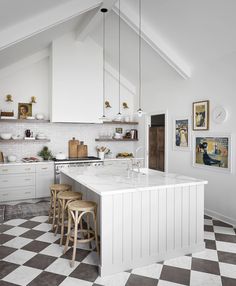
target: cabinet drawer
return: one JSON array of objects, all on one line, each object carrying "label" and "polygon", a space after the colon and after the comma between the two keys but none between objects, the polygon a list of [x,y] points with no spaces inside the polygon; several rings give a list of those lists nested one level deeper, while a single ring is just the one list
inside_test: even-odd
[{"label": "cabinet drawer", "polygon": [[5,166],[0,166],[0,175],[9,174],[13,174],[30,173],[34,173],[35,171],[35,165],[31,165],[27,164],[28,165],[21,164],[23,165],[17,165],[9,166],[11,165]]},{"label": "cabinet drawer", "polygon": [[33,187],[15,188],[9,188],[2,190],[0,190],[0,201],[2,202],[19,200],[30,199],[35,198],[35,187],[31,186]]},{"label": "cabinet drawer", "polygon": [[54,165],[53,163],[51,164],[42,164],[36,165],[36,172],[52,172],[53,174],[54,170]]},{"label": "cabinet drawer", "polygon": [[17,174],[11,175],[4,175],[0,176],[0,189],[4,188],[27,186],[35,186],[35,175],[33,172],[32,174],[26,175]]}]

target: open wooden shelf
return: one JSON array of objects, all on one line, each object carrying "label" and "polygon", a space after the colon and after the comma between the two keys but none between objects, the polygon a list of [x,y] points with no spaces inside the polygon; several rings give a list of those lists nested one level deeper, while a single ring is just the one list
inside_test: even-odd
[{"label": "open wooden shelf", "polygon": [[15,144],[22,143],[45,143],[50,142],[50,139],[40,139],[42,140],[38,139],[33,140],[17,139],[16,140],[10,139],[8,140],[0,139],[0,144],[6,144],[11,143]]},{"label": "open wooden shelf", "polygon": [[0,119],[0,122],[13,123],[48,123],[51,121],[49,120],[45,120],[29,119]]},{"label": "open wooden shelf", "polygon": [[100,142],[121,142],[134,141],[138,141],[138,139],[112,139],[114,138],[110,139],[101,139],[103,138],[99,139],[101,138],[96,138],[95,141]]},{"label": "open wooden shelf", "polygon": [[133,122],[129,121],[131,122],[117,121],[104,121],[103,124],[116,124],[121,125],[119,124],[128,125],[137,125],[140,123],[136,122],[132,121]]}]

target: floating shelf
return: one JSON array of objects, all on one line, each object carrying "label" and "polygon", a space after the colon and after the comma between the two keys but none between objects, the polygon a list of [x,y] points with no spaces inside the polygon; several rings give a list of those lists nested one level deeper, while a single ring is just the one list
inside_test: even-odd
[{"label": "floating shelf", "polygon": [[0,144],[6,144],[11,143],[15,144],[20,143],[45,143],[50,142],[50,139],[40,139],[42,140],[38,139],[33,140],[17,139],[16,140],[10,139],[8,140],[0,139]]},{"label": "floating shelf", "polygon": [[100,142],[121,142],[134,141],[138,141],[138,139],[104,139],[96,138],[95,141]]},{"label": "floating shelf", "polygon": [[121,125],[119,124],[128,125],[137,125],[140,123],[136,122],[133,122],[129,121],[131,122],[117,121],[104,121],[103,124],[116,124]]},{"label": "floating shelf", "polygon": [[0,119],[0,122],[13,123],[48,123],[51,121],[49,120],[45,120],[29,119]]}]

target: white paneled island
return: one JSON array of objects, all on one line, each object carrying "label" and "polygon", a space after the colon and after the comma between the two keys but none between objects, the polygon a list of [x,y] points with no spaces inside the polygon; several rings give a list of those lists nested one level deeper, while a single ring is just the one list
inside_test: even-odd
[{"label": "white paneled island", "polygon": [[148,169],[141,169],[140,172],[136,171],[127,171],[123,166],[100,166],[94,167],[77,168],[65,170],[61,173],[61,182],[72,184],[74,190],[82,192],[84,200],[92,200],[98,202],[99,226],[99,230],[101,241],[100,275],[104,276],[149,264],[169,258],[204,250],[204,186],[208,182],[184,176],[164,173]]}]

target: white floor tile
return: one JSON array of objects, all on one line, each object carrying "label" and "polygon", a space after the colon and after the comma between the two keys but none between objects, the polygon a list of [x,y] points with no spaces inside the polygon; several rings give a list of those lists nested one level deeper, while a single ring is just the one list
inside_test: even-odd
[{"label": "white floor tile", "polygon": [[63,253],[63,249],[65,249],[58,244],[51,244],[42,251],[39,253],[43,254],[56,257],[60,257]]},{"label": "white floor tile", "polygon": [[24,250],[20,249],[17,250],[3,259],[5,261],[22,265],[32,258],[32,257],[36,255],[36,253],[34,252]]},{"label": "white floor tile", "polygon": [[222,286],[221,279],[221,277],[216,275],[206,273],[195,271],[191,271],[190,281],[190,285],[193,286]]},{"label": "white floor tile", "polygon": [[51,230],[52,227],[51,224],[46,223],[42,223],[32,229],[37,230],[47,232],[50,230]]},{"label": "white floor tile", "polygon": [[218,251],[222,251],[236,253],[236,243],[230,243],[226,242],[216,241],[216,246]]},{"label": "white floor tile", "polygon": [[126,283],[130,275],[131,274],[126,272],[122,272],[111,276],[107,276],[102,278],[100,277],[97,278],[94,283],[101,285],[110,286],[124,286]]},{"label": "white floor tile", "polygon": [[28,228],[20,227],[16,226],[18,227],[15,227],[11,229],[7,230],[9,231],[3,232],[6,234],[15,236],[19,236],[24,233],[30,230]]},{"label": "white floor tile", "polygon": [[216,250],[206,249],[205,250],[201,252],[193,253],[193,255],[192,256],[196,258],[205,259],[207,260],[218,261],[218,255]]},{"label": "white floor tile", "polygon": [[31,221],[41,222],[45,222],[48,221],[48,216],[38,216],[33,218],[32,217]]},{"label": "white floor tile", "polygon": [[235,233],[233,228],[225,227],[218,226],[214,226],[214,232],[216,233],[227,234],[231,235],[235,235]]},{"label": "white floor tile", "polygon": [[176,267],[187,269],[191,269],[191,266],[192,258],[187,256],[181,256],[183,257],[179,257],[167,260],[163,263],[166,265]]},{"label": "white floor tile", "polygon": [[78,279],[70,277],[68,277],[59,285],[62,286],[92,286],[93,284],[93,283]]},{"label": "white floor tile", "polygon": [[137,268],[132,270],[132,274],[140,275],[143,276],[155,279],[159,279],[163,266],[162,264],[155,264],[157,263],[143,267]]},{"label": "white floor tile", "polygon": [[22,224],[28,220],[22,219],[11,219],[13,220],[6,221],[5,224],[14,226],[18,226],[18,225]]},{"label": "white floor tile", "polygon": [[63,275],[68,276],[69,276],[69,274],[75,270],[75,269],[79,264],[79,262],[75,261],[75,267],[72,268],[70,265],[70,261],[66,259],[60,258],[59,258],[55,261],[46,269],[44,270],[46,271]]},{"label": "white floor tile", "polygon": [[40,270],[33,268],[24,266],[20,266],[15,270],[2,279],[3,280],[12,283],[17,283],[17,285],[19,285],[24,286],[28,284],[42,272],[42,270]]},{"label": "white floor tile", "polygon": [[90,253],[83,261],[85,263],[93,265],[99,265],[99,260],[98,253],[94,251]]},{"label": "white floor tile", "polygon": [[60,237],[61,236],[57,234],[55,237],[54,233],[47,232],[49,233],[46,233],[38,237],[36,240],[45,242],[52,243],[59,239]]},{"label": "white floor tile", "polygon": [[204,219],[204,225],[213,225],[213,224],[212,220],[208,219]]},{"label": "white floor tile", "polygon": [[172,282],[161,280],[158,281],[158,286],[183,286],[183,284],[180,284]]},{"label": "white floor tile", "polygon": [[21,237],[16,237],[11,240],[5,243],[4,246],[6,246],[16,248],[21,248],[32,241],[32,239],[25,238]]},{"label": "white floor tile", "polygon": [[215,236],[214,232],[209,232],[205,231],[204,234],[204,239],[213,240],[215,240]]},{"label": "white floor tile", "polygon": [[225,263],[219,263],[220,270],[220,274],[223,276],[228,277],[235,279],[236,279],[236,265]]}]

